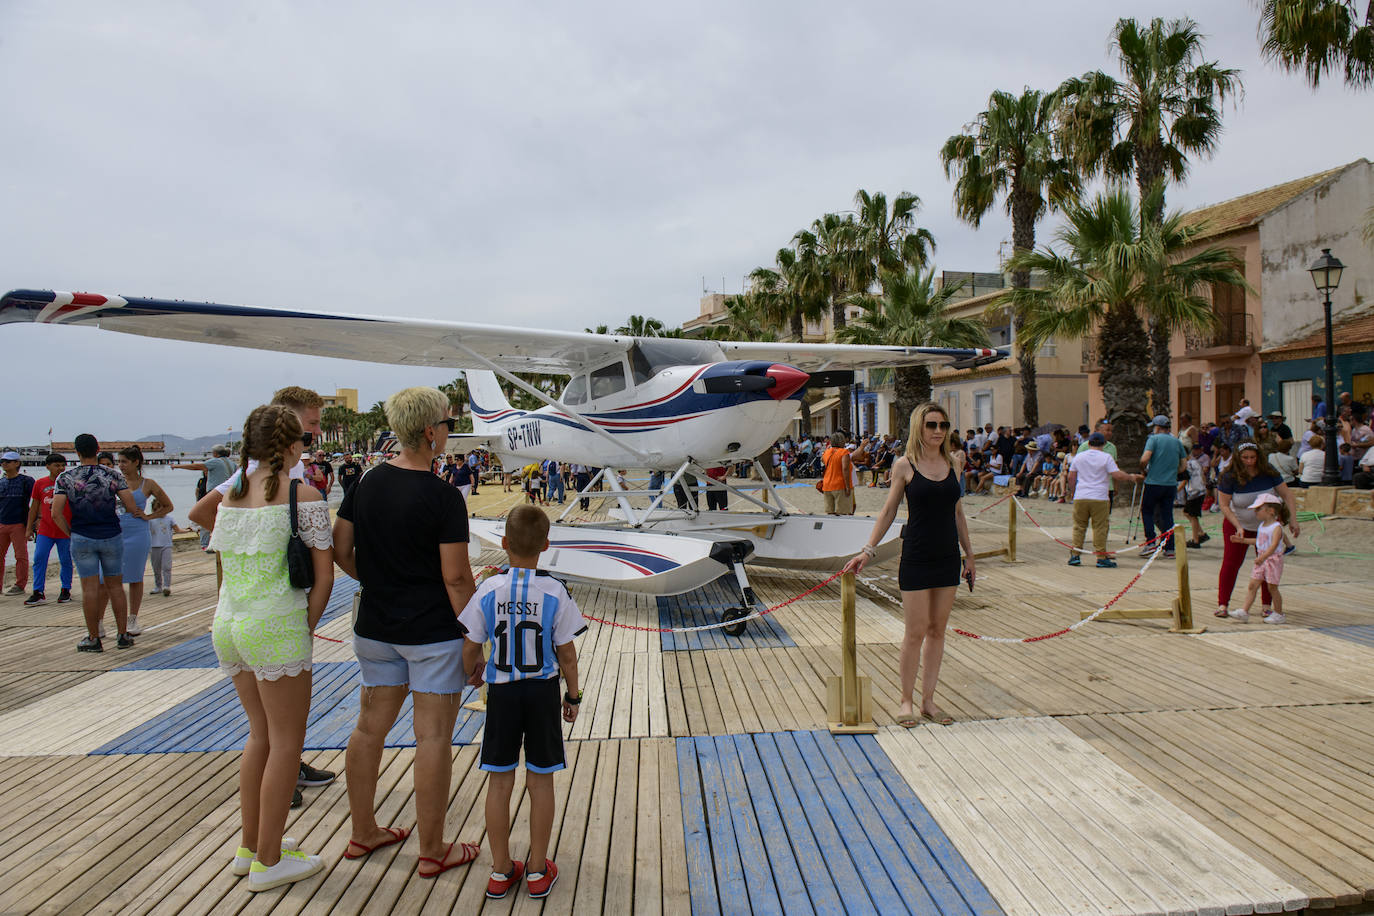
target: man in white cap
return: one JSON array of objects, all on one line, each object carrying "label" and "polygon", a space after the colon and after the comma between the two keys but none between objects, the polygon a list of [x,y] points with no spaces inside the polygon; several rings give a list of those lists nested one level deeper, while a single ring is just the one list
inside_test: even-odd
[{"label": "man in white cap", "polygon": [[1145,472],[1141,509],[1147,543],[1141,548],[1141,556],[1147,556],[1154,552],[1157,525],[1161,534],[1168,532],[1165,545],[1165,557],[1174,556],[1174,547],[1172,530],[1174,525],[1173,510],[1180,472],[1185,470],[1188,453],[1180,440],[1170,434],[1170,419],[1164,415],[1156,415],[1152,421],[1152,435],[1147,439],[1140,463]]},{"label": "man in white cap", "polygon": [[31,496],[35,482],[33,478],[20,473],[21,457],[17,452],[10,450],[0,455],[0,465],[3,469],[3,475],[0,479],[0,585],[3,581],[8,550],[12,545],[15,556],[15,584],[3,593],[7,596],[25,595],[30,569],[27,538],[27,522]]}]

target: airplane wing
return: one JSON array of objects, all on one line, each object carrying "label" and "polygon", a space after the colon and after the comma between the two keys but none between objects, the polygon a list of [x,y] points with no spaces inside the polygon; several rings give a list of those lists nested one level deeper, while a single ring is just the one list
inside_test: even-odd
[{"label": "airplane wing", "polygon": [[[92,326],[128,334],[389,364],[479,369],[487,367],[473,353],[505,370],[565,374],[601,364],[626,352],[636,342],[634,337],[414,319],[272,309],[176,300],[20,289],[0,297],[0,325],[25,322]],[[826,344],[711,341],[719,345],[727,359],[779,361],[808,372],[933,364],[973,365],[1007,357],[1009,351],[983,348],[954,349]]]},{"label": "airplane wing", "polygon": [[749,359],[768,360],[792,366],[810,373],[831,371],[921,365],[936,365],[951,364],[962,368],[1009,357],[1010,350],[993,348],[969,348],[963,349],[811,343],[718,341],[727,359]]},{"label": "airplane wing", "polygon": [[577,332],[513,328],[455,322],[305,312],[172,300],[16,289],[0,297],[0,324],[28,322],[91,326],[128,334],[381,363],[455,368],[487,368],[463,350],[463,346],[506,370],[566,374],[613,359],[633,345],[635,338]]}]

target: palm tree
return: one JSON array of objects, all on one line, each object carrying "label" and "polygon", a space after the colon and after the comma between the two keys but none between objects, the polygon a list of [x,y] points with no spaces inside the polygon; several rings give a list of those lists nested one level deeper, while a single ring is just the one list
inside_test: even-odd
[{"label": "palm tree", "polygon": [[461,418],[465,414],[469,399],[469,392],[465,376],[460,376],[447,383],[438,386],[439,390],[445,394],[448,399],[451,413],[455,416]]},{"label": "palm tree", "polygon": [[[1065,201],[1077,198],[1081,181],[1068,159],[1062,154],[1055,130],[1059,95],[1026,88],[1019,96],[1003,91],[992,92],[987,106],[962,133],[949,137],[939,153],[947,178],[955,177],[954,202],[957,215],[976,229],[1001,195],[1005,200],[1005,208],[1012,221],[1013,254],[1034,250],[1036,224],[1047,210],[1058,209]],[[1013,337],[1016,341],[1021,380],[1024,423],[1032,428],[1039,425],[1035,350],[1025,347],[1013,318]],[[1012,288],[1028,288],[1031,277],[1027,271],[1013,271]]]},{"label": "palm tree", "polygon": [[725,325],[719,329],[725,333],[722,339],[742,341],[758,341],[775,339],[776,335],[770,325],[765,297],[753,294],[728,296],[725,300],[727,316]]},{"label": "palm tree", "polygon": [[[988,339],[985,325],[978,319],[951,317],[946,314],[949,303],[959,288],[957,283],[935,290],[933,269],[923,272],[918,268],[909,266],[900,271],[883,271],[881,276],[882,294],[860,293],[852,295],[848,301],[863,309],[855,322],[837,333],[837,340],[857,344],[899,346],[987,347]],[[924,365],[899,367],[895,371],[894,389],[898,423],[893,432],[899,438],[906,438],[911,412],[921,403],[931,399],[932,383],[929,368]]]},{"label": "palm tree", "polygon": [[[786,325],[792,338],[799,342],[805,340],[805,322],[821,319],[826,306],[825,300],[807,287],[803,264],[794,248],[781,248],[776,252],[774,268],[758,267],[749,274],[751,293],[762,298],[764,311],[777,324]],[[811,436],[810,403],[804,398],[801,403],[801,436]]]},{"label": "palm tree", "polygon": [[919,196],[908,192],[899,192],[889,211],[886,195],[880,191],[872,194],[861,188],[855,195],[854,203],[858,214],[857,244],[865,258],[873,279],[881,280],[883,272],[901,275],[906,267],[924,268],[936,247],[934,236],[926,229],[915,226],[915,217],[922,205]]},{"label": "palm tree", "polygon": [[1214,320],[1207,291],[1213,283],[1245,284],[1240,262],[1227,250],[1216,246],[1186,254],[1208,227],[1204,223],[1186,223],[1183,213],[1165,214],[1157,222],[1146,215],[1158,211],[1163,186],[1158,186],[1138,207],[1125,187],[1116,186],[1088,201],[1065,204],[1066,224],[1054,235],[1059,247],[1045,247],[1013,256],[1014,269],[1034,271],[1046,277],[1042,287],[1013,289],[1009,295],[1013,309],[1018,311],[1028,346],[1037,346],[1052,337],[1080,339],[1096,334],[1103,400],[1124,460],[1132,466],[1141,452],[1151,411],[1151,343],[1144,326],[1147,319],[1178,327],[1208,328]]},{"label": "palm tree", "polygon": [[349,426],[357,416],[356,412],[343,405],[335,405],[324,408],[321,412],[320,423],[326,439],[334,443],[343,444]]},{"label": "palm tree", "polygon": [[[860,242],[860,228],[853,215],[829,213],[813,221],[811,228],[798,231],[792,239],[798,255],[798,274],[801,279],[801,288],[807,295],[820,298],[829,305],[836,337],[847,324],[845,299],[850,293],[865,290],[873,277]],[[842,429],[851,429],[850,404],[852,385],[840,386],[839,424]]]},{"label": "palm tree", "polygon": [[605,335],[610,334],[609,326],[606,324],[599,324],[594,328],[584,328],[584,332],[591,334],[600,334]]},{"label": "palm tree", "polygon": [[1323,75],[1342,71],[1346,85],[1352,88],[1367,88],[1374,84],[1374,0],[1365,0],[1364,15],[1360,17],[1356,0],[1261,0],[1260,34],[1264,56],[1290,72],[1301,71],[1312,88],[1316,90]]},{"label": "palm tree", "polygon": [[[1064,81],[1059,91],[1066,98],[1061,114],[1065,141],[1078,167],[1087,174],[1103,173],[1112,178],[1134,174],[1140,199],[1148,203],[1144,217],[1158,224],[1164,211],[1164,194],[1152,195],[1154,186],[1186,178],[1189,155],[1211,155],[1223,129],[1220,110],[1227,98],[1243,92],[1239,72],[1203,59],[1202,36],[1190,18],[1165,21],[1156,17],[1145,30],[1132,18],[1117,21],[1111,36],[1125,80],[1121,82],[1099,70]],[[1170,341],[1176,328],[1162,315],[1150,323],[1152,408],[1158,413],[1170,413]]]},{"label": "palm tree", "polygon": [[630,315],[626,324],[615,329],[615,334],[638,337],[652,337],[665,336],[666,327],[663,322],[655,318],[648,318],[638,315]]}]

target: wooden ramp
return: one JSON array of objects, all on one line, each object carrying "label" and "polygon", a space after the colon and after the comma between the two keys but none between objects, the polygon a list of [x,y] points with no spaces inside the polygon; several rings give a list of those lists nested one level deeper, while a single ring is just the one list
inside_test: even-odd
[{"label": "wooden ramp", "polygon": [[[1091,624],[1067,637],[1010,646],[948,635],[937,701],[960,721],[948,728],[895,726],[903,617],[889,565],[864,578],[855,612],[860,673],[871,678],[878,736],[831,736],[825,729],[825,678],[840,672],[838,582],[750,624],[743,638],[657,630],[713,623],[737,599],[723,583],[668,600],[574,588],[579,605],[600,619],[578,642],[586,700],[578,723],[566,731],[569,768],[557,773],[553,848],[561,879],[548,900],[486,901],[485,775],[476,766],[484,713],[465,710],[454,731],[454,777],[445,835],[485,844],[478,862],[429,882],[416,877],[416,840],[356,862],[341,858],[350,825],[344,780],[306,792],[287,832],[327,859],[325,873],[291,887],[253,897],[226,869],[237,841],[237,765],[246,725],[207,637],[214,607],[214,559],[195,551],[176,554],[173,597],[150,596],[140,617],[147,630],[132,650],[78,655],[80,604],[22,609],[19,599],[0,599],[0,912],[71,913],[825,913],[1274,913],[1362,906],[1374,898],[1374,621],[1363,566],[1302,552],[1288,559],[1284,627],[1213,619],[1218,548],[1190,557],[1203,637],[1172,636],[1161,619]],[[1067,551],[1037,532],[1021,532],[1017,562],[981,560],[977,591],[957,596],[954,625],[980,634],[1025,638],[1061,629],[1126,586],[1143,561],[1125,552],[1117,570],[1064,567]],[[306,760],[339,772],[358,705],[358,670],[349,645],[353,582],[340,576],[318,635]],[[388,737],[377,798],[382,823],[413,824],[413,736],[407,707]],[[762,606],[780,605],[825,578],[754,568],[750,577]],[[1166,606],[1176,587],[1172,568],[1161,561],[1120,602],[1127,607]],[[972,525],[976,548],[997,546],[1005,504]],[[484,486],[477,510],[500,514],[522,498]],[[529,807],[518,778],[514,849],[524,849]],[[1036,504],[1035,517],[1053,534],[1067,534],[1063,510]]]}]

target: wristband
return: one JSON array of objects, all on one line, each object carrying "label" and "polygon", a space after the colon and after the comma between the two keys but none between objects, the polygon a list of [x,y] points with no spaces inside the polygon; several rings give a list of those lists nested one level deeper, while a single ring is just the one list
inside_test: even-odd
[{"label": "wristband", "polygon": [[871,559],[876,557],[876,550],[871,546],[865,543],[860,550]]},{"label": "wristband", "polygon": [[583,696],[583,691],[579,691],[579,693],[575,699],[570,692],[565,692],[564,702],[570,705],[578,706],[582,702]]}]

